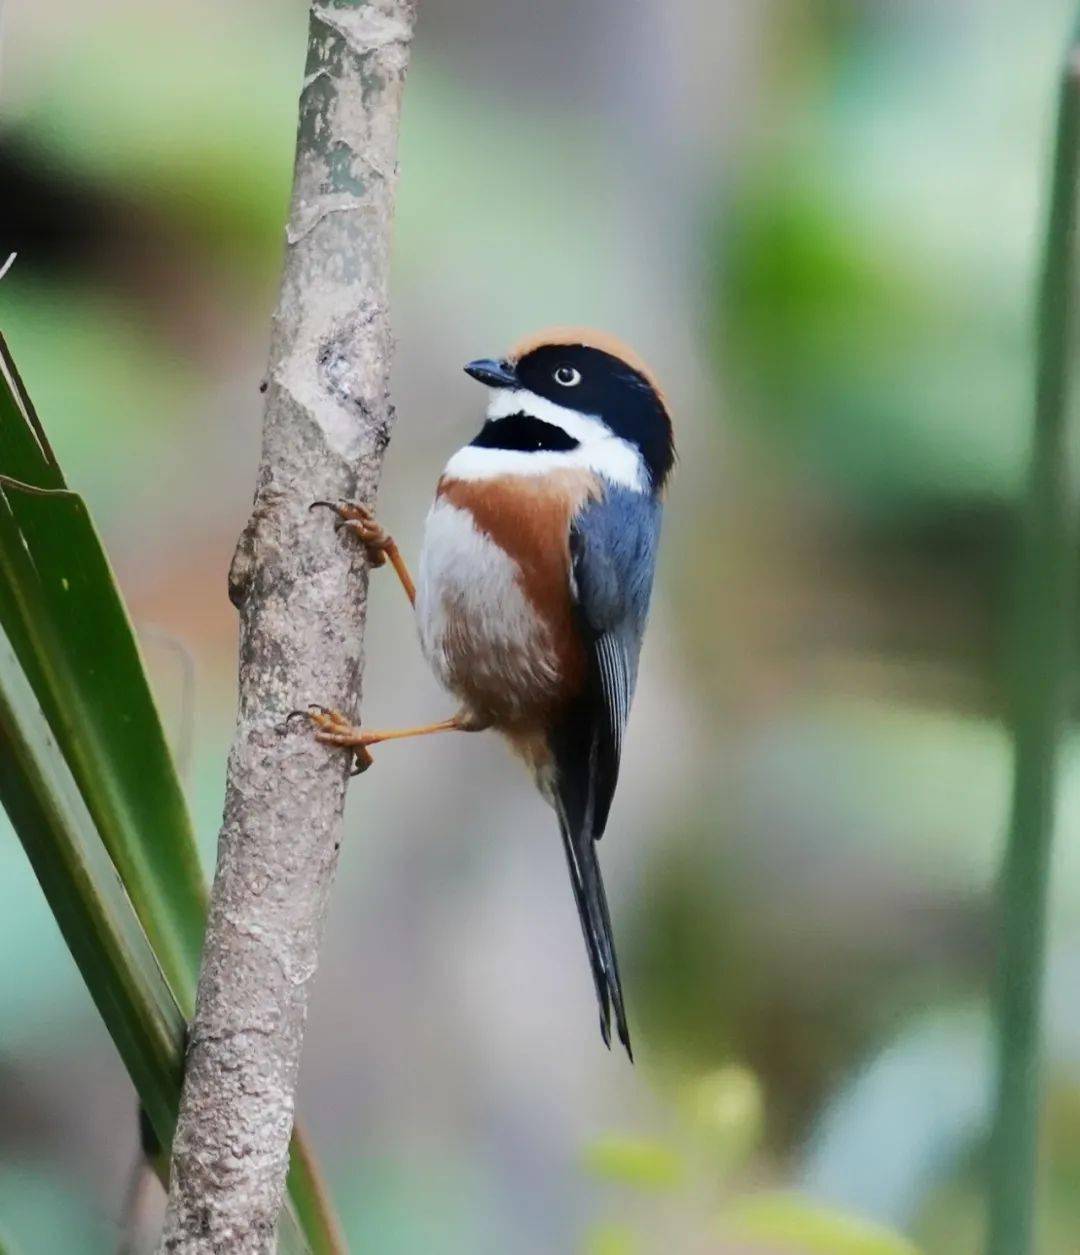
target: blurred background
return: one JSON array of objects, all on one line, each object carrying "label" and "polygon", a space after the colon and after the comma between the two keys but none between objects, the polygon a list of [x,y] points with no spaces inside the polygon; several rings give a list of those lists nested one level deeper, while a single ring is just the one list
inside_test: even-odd
[{"label": "blurred background", "polygon": [[[301,1104],[356,1251],[404,1253],[901,1252],[900,1233],[928,1255],[962,1255],[980,1248],[978,1179],[992,1054],[986,995],[992,965],[991,898],[1010,785],[1003,662],[1010,638],[1010,564],[1030,416],[1030,319],[1058,58],[1073,7],[1063,0],[455,0],[425,0],[405,106],[394,286],[397,423],[380,498],[380,516],[412,557],[440,466],[479,426],[482,396],[459,368],[550,321],[600,324],[636,344],[668,385],[682,459],[671,491],[653,620],[610,833],[602,847],[637,1051],[636,1067],[601,1046],[587,966],[552,816],[494,737],[387,746],[352,790],[340,871],[307,1037]],[[0,322],[70,481],[90,502],[138,624],[211,868],[234,705],[236,625],[224,578],[253,490],[269,317],[276,291],[306,27],[304,0],[149,6],[129,0],[7,0],[2,29],[0,256],[20,254],[0,288]],[[0,818],[0,1228],[20,1251],[98,1254],[115,1250],[135,1145],[134,1096],[16,841]],[[1042,1251],[1075,1253],[1080,1224],[1080,743],[1067,745],[1052,932]],[[450,709],[422,662],[399,590],[379,578],[369,607],[365,717],[401,725]]]}]

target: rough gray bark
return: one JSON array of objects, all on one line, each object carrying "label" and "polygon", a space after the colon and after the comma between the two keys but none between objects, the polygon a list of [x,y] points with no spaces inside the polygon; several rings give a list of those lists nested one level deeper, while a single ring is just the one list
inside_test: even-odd
[{"label": "rough gray bark", "polygon": [[339,845],[349,755],[318,746],[302,723],[283,728],[288,711],[316,700],[355,714],[360,696],[366,577],[361,549],[335,533],[325,513],[307,512],[315,498],[374,499],[392,418],[389,396],[388,272],[400,109],[416,0],[326,0],[311,6],[306,74],[300,101],[297,148],[284,275],[273,325],[261,457],[254,508],[233,560],[229,592],[241,615],[239,713],[228,768],[224,817],[171,1171],[171,1187],[162,1252],[271,1252],[282,1199],[305,1017]]}]

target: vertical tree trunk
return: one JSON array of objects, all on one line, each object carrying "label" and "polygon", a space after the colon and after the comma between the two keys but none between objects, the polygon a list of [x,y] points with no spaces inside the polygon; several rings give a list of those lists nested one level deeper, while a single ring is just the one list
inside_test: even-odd
[{"label": "vertical tree trunk", "polygon": [[224,817],[176,1138],[163,1252],[270,1252],[283,1193],[305,1017],[339,845],[349,757],[316,744],[303,723],[283,728],[288,711],[317,700],[355,714],[360,694],[366,579],[360,548],[335,534],[326,515],[307,512],[315,498],[374,499],[392,418],[388,392],[391,339],[388,323],[388,272],[400,109],[416,0],[325,0],[312,4],[284,272],[272,333],[261,458],[254,507],[230,571],[230,596],[241,612],[240,704],[228,769]]}]

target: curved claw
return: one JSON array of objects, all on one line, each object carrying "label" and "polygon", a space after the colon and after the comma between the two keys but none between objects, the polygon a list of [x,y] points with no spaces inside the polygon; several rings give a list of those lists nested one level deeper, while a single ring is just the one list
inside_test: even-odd
[{"label": "curved claw", "polygon": [[[336,516],[334,523],[335,532],[344,529],[355,534],[372,556],[391,543],[389,536],[376,520],[373,512],[365,506],[341,498],[337,503],[324,500],[313,501],[307,509],[326,508]],[[374,566],[383,564],[373,560]]]},{"label": "curved claw", "polygon": [[327,509],[336,516],[334,526],[337,531],[347,520],[357,517],[364,517],[367,513],[359,514],[363,507],[358,507],[353,503],[342,499],[336,502],[325,500],[316,500],[309,505],[308,513],[320,507]]},{"label": "curved claw", "polygon": [[364,773],[368,768],[372,766],[374,761],[373,757],[366,746],[354,747],[353,751],[354,755],[353,763],[350,773],[350,777],[354,777]]},{"label": "curved claw", "polygon": [[311,503],[308,508],[309,512],[317,508],[327,508],[344,520],[360,520],[373,521],[374,517],[373,512],[367,507],[358,503],[343,498],[336,501],[318,500]]},{"label": "curved claw", "polygon": [[320,714],[325,715],[330,713],[329,709],[317,703],[309,703],[307,707],[302,709],[295,709],[289,712],[284,721],[284,725],[287,729],[293,719],[305,719],[310,720],[313,712]]},{"label": "curved claw", "polygon": [[[306,709],[297,709],[290,712],[285,720],[285,728],[295,718],[303,718],[315,724],[315,740],[322,745],[345,748],[351,752],[353,759],[350,775],[354,776],[363,773],[373,764],[373,758],[366,744],[355,742],[352,738],[356,737],[358,732],[341,713],[318,703],[309,703]],[[339,725],[335,731],[334,724]]]}]

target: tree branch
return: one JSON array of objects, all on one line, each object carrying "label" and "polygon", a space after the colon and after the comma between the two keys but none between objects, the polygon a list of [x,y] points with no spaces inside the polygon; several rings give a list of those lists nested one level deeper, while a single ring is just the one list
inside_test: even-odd
[{"label": "tree branch", "polygon": [[161,1250],[171,1252],[272,1251],[285,1176],[305,1016],[340,840],[349,758],[316,744],[304,726],[283,727],[289,710],[317,700],[354,712],[360,696],[366,579],[362,552],[307,509],[315,498],[374,499],[393,416],[389,398],[388,272],[400,107],[415,14],[416,0],[326,0],[312,4],[283,280],[273,324],[261,456],[254,507],[233,559],[228,590],[241,615],[239,712],[228,768],[224,817],[179,1118],[173,1147],[169,1204]]}]

